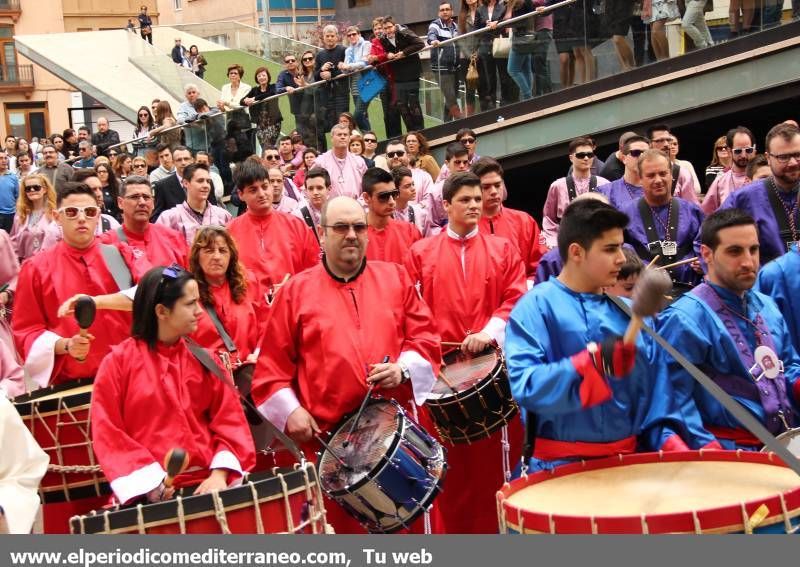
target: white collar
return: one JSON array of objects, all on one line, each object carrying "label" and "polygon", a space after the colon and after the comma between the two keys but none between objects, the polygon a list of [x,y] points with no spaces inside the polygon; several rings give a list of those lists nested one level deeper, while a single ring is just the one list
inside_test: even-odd
[{"label": "white collar", "polygon": [[455,240],[468,240],[474,238],[478,233],[478,228],[476,225],[475,229],[463,237],[454,232],[448,225],[447,228],[447,236]]}]

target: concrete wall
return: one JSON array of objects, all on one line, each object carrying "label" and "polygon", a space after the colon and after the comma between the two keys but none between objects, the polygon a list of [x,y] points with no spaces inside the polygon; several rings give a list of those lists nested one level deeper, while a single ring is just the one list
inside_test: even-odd
[{"label": "concrete wall", "polygon": [[217,20],[231,20],[254,26],[258,25],[256,10],[256,0],[181,0],[181,9],[175,10],[175,0],[157,0],[160,17],[159,21],[160,25],[166,25],[186,23],[198,23]]}]

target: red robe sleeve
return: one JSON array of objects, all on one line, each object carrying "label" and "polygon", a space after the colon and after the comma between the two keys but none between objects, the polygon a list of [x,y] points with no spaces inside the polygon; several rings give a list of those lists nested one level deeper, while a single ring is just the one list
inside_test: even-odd
[{"label": "red robe sleeve", "polygon": [[503,239],[503,255],[504,261],[502,265],[503,270],[502,274],[503,286],[503,290],[499,307],[493,312],[492,317],[496,317],[508,321],[511,311],[518,300],[526,293],[527,289],[525,271],[525,267],[521,259],[514,246],[507,240]]},{"label": "red robe sleeve", "polygon": [[434,376],[438,376],[442,360],[441,345],[441,339],[434,323],[431,311],[419,294],[413,280],[402,266],[398,266],[399,278],[405,291],[404,306],[406,315],[404,323],[404,334],[405,340],[400,352],[412,350],[420,355],[431,365]]}]

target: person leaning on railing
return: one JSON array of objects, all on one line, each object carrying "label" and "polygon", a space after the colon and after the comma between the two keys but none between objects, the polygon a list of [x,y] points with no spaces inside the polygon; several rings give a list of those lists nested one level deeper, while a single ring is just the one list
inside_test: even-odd
[{"label": "person leaning on railing", "polygon": [[277,95],[276,86],[271,81],[271,75],[267,67],[259,67],[254,74],[256,85],[241,99],[240,104],[249,107],[250,119],[256,126],[256,135],[262,147],[275,144],[280,133],[280,126],[283,118],[279,108],[277,99],[273,99],[263,103],[258,102]]}]

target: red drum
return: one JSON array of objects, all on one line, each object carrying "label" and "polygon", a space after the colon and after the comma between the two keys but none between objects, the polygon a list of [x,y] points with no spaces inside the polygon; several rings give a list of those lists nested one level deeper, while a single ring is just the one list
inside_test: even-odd
[{"label": "red drum", "polygon": [[105,477],[100,469],[92,448],[89,412],[93,381],[88,379],[62,384],[58,386],[40,389],[13,399],[13,404],[37,442],[50,458],[49,468],[40,485],[40,493],[44,504],[64,502],[110,494],[111,490]]},{"label": "red drum", "polygon": [[442,439],[452,444],[470,443],[489,437],[495,431],[508,424],[518,411],[518,406],[512,397],[502,351],[494,347],[490,347],[476,355],[456,350],[445,354],[440,378],[436,381],[426,402],[426,406]]},{"label": "red drum", "polygon": [[634,454],[575,463],[525,476],[505,485],[497,494],[501,533],[552,534],[777,533],[792,533],[800,529],[800,477],[772,454],[740,451],[691,451],[687,452]]},{"label": "red drum", "polygon": [[172,499],[156,503],[114,508],[74,517],[70,521],[71,533],[83,534],[238,534],[325,533],[325,508],[314,465],[307,462],[292,469],[280,469],[248,475],[241,485],[218,492],[193,496],[194,487],[184,489]]}]

